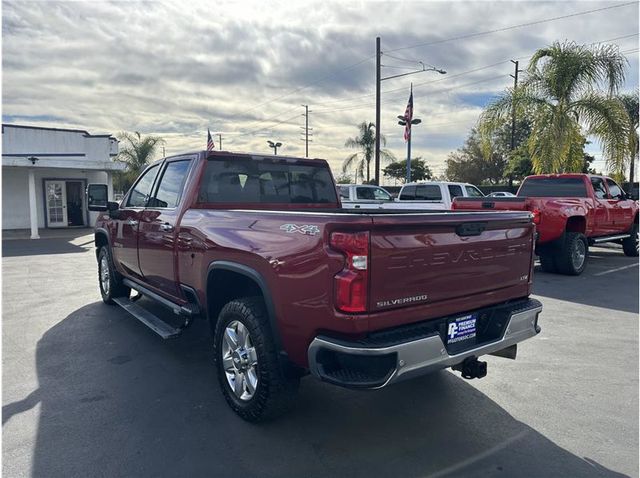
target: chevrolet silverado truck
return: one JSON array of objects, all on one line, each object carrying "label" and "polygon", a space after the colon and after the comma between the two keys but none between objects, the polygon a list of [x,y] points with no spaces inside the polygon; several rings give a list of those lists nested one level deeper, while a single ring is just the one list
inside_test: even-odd
[{"label": "chevrolet silverado truck", "polygon": [[534,229],[531,212],[388,212],[377,210],[343,210],[327,161],[221,152],[198,152],[163,159],[148,166],[119,203],[107,201],[107,185],[88,186],[89,209],[101,212],[94,227],[99,289],[104,303],[117,304],[163,338],[175,337],[198,317],[210,323],[212,346],[222,393],[233,410],[245,420],[256,421],[282,413],[292,401],[301,377],[307,374],[336,385],[361,389],[374,389],[450,366],[468,379],[486,376],[486,363],[477,359],[486,353],[515,359],[517,343],[536,335],[541,304],[530,296],[532,284]]},{"label": "chevrolet silverado truck", "polygon": [[493,210],[529,211],[533,213],[538,234],[536,249],[543,271],[556,272],[569,275],[579,275],[584,271],[587,263],[589,245],[610,242],[622,244],[625,256],[638,257],[638,203],[632,199],[610,178],[597,175],[579,174],[529,175],[521,184],[516,197],[474,199],[456,198],[452,208],[457,211],[466,210],[480,211]]}]

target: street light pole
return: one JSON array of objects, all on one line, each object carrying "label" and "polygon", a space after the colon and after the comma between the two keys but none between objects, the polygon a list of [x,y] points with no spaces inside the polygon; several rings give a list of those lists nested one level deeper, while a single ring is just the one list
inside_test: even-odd
[{"label": "street light pole", "polygon": [[274,155],[277,155],[277,151],[278,147],[282,146],[282,143],[280,142],[275,142],[268,140],[267,141],[267,142],[270,148],[274,149]]}]

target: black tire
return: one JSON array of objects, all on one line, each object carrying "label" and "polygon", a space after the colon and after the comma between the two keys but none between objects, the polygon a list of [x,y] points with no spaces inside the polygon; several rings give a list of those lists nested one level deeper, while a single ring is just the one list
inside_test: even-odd
[{"label": "black tire", "polygon": [[[258,422],[276,417],[286,412],[292,406],[299,384],[299,377],[289,377],[280,365],[267,314],[261,297],[248,297],[234,300],[226,304],[219,314],[214,336],[214,350],[219,382],[223,394],[230,407],[243,419],[250,422]],[[235,370],[230,373],[228,379],[225,370],[224,358],[225,348],[229,348],[229,343],[224,344],[226,329],[238,324],[242,324],[248,332],[256,360],[255,369],[251,372],[253,377],[257,377],[257,385],[250,397],[240,398],[233,389],[230,382],[234,373],[238,373],[236,365],[238,361],[234,363],[227,361]],[[251,390],[247,386],[242,394],[250,394]],[[248,378],[243,374],[245,385]]]},{"label": "black tire", "polygon": [[580,275],[586,267],[588,258],[588,242],[584,234],[572,232],[567,232],[562,245],[558,251],[554,254],[554,260],[558,273],[569,275]]},{"label": "black tire", "polygon": [[[109,250],[107,246],[103,246],[100,250],[98,256],[98,279],[99,287],[102,299],[106,304],[112,305],[114,304],[113,299],[117,297],[128,297],[130,294],[130,288],[123,285],[122,278],[115,269]],[[104,267],[108,268],[107,272],[103,277]],[[108,280],[108,284],[104,281]]]},{"label": "black tire", "polygon": [[548,273],[553,273],[557,272],[557,268],[555,262],[553,254],[549,253],[540,254],[539,258],[542,270]]},{"label": "black tire", "polygon": [[638,245],[639,243],[639,237],[638,235],[639,231],[638,227],[638,223],[636,222],[631,229],[631,233],[630,237],[623,240],[622,242],[623,250],[625,255],[631,257],[638,257],[639,253]]}]

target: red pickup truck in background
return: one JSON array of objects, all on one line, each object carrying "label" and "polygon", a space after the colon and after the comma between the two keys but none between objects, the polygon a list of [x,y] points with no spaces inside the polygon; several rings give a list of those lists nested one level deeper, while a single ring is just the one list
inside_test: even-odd
[{"label": "red pickup truck in background", "polygon": [[589,245],[606,242],[622,243],[625,255],[638,257],[638,203],[630,198],[611,178],[595,175],[579,174],[529,175],[521,185],[515,198],[487,198],[481,199],[455,198],[452,210],[503,210],[532,212],[538,233],[536,248],[543,270],[571,275],[577,275],[583,272],[587,263]]},{"label": "red pickup truck in background", "polygon": [[[345,387],[373,389],[449,366],[460,371],[466,379],[486,376],[486,362],[477,361],[485,353],[515,359],[516,344],[537,334],[541,304],[530,296],[532,283],[534,230],[530,212],[445,212],[364,210],[342,209],[327,161],[237,154],[223,152],[201,152],[167,158],[148,166],[119,204],[106,201],[106,185],[89,185],[89,209],[103,211],[96,223],[95,240],[100,292],[105,303],[119,305],[164,338],[175,337],[198,316],[210,322],[221,390],[232,409],[246,420],[256,421],[285,410],[302,375],[308,372],[325,381]],[[135,300],[142,295],[174,312],[165,318]],[[139,293],[130,299],[131,289]]]}]

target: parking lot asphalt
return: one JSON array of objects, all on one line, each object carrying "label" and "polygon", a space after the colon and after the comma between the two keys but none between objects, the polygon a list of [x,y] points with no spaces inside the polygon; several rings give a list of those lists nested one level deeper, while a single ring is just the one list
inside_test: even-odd
[{"label": "parking lot asphalt", "polygon": [[107,306],[100,301],[91,235],[70,239],[3,241],[2,434],[3,477],[162,476],[269,476],[518,477],[638,477],[638,260],[625,257],[618,246],[592,248],[588,270],[579,278],[547,274],[536,268],[534,296],[543,302],[542,334],[520,345],[516,361],[488,356],[488,377],[470,382],[447,370],[372,393],[336,388],[309,378],[303,379],[296,408],[279,420],[257,426],[243,422],[228,408],[219,391],[212,364],[210,330],[199,320],[178,339],[164,342],[120,308]]}]

